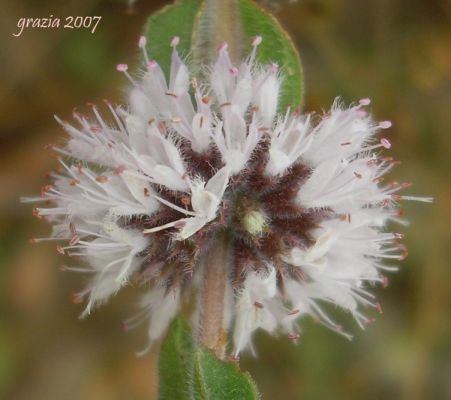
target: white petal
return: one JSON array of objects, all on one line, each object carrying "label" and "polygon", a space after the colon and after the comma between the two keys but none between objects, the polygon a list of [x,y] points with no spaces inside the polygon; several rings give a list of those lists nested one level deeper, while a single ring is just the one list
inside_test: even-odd
[{"label": "white petal", "polygon": [[123,181],[135,199],[141,203],[146,209],[148,214],[151,214],[157,210],[159,206],[158,202],[153,198],[149,195],[154,192],[147,181],[140,179],[127,173],[125,170],[121,175]]},{"label": "white petal", "polygon": [[153,104],[149,98],[139,89],[136,88],[131,91],[130,96],[130,107],[131,113],[138,116],[145,121],[149,121],[148,120],[156,115],[156,111]]},{"label": "white petal", "polygon": [[264,126],[271,126],[277,111],[279,95],[279,91],[280,85],[279,80],[275,74],[271,74],[271,75],[267,77],[260,90],[257,96],[256,103],[258,109],[258,113]]},{"label": "white petal", "polygon": [[252,82],[248,79],[244,78],[239,80],[238,84],[236,86],[235,91],[231,100],[231,101],[238,109],[243,114],[248,108],[253,95],[252,90]]},{"label": "white petal", "polygon": [[180,229],[176,237],[180,240],[184,240],[190,237],[204,227],[206,223],[208,223],[207,219],[198,217],[194,217],[192,218],[187,218],[182,220],[185,224],[182,229]]},{"label": "white petal", "polygon": [[201,153],[207,150],[209,146],[210,142],[211,122],[210,124],[209,118],[202,114],[198,113],[194,117],[192,121],[193,142],[192,143],[193,150],[197,151],[197,152]]},{"label": "white petal", "polygon": [[148,333],[149,341],[152,342],[159,339],[164,334],[170,323],[177,313],[180,307],[180,292],[178,289],[167,292],[165,288],[156,287],[150,290],[141,300],[141,307],[145,309],[149,309],[149,324]]},{"label": "white petal", "polygon": [[215,175],[207,182],[206,186],[206,190],[215,195],[218,200],[222,199],[229,180],[230,171],[227,167],[223,167],[215,173]]},{"label": "white petal", "polygon": [[175,48],[174,49],[172,55],[170,74],[170,80],[169,91],[177,95],[180,95],[187,92],[189,87],[189,72],[186,66],[180,58]]}]

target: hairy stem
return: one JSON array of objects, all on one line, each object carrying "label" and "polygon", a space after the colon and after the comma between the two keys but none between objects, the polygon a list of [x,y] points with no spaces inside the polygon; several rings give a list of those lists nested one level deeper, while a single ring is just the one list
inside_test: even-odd
[{"label": "hairy stem", "polygon": [[238,61],[242,55],[244,42],[244,34],[240,23],[237,0],[204,0],[197,18],[192,40],[192,51],[194,63],[208,64],[215,60],[218,46],[223,42],[227,42],[230,55],[233,61]]},{"label": "hairy stem", "polygon": [[228,241],[223,237],[219,237],[216,242],[210,249],[205,260],[201,301],[200,336],[200,340],[202,344],[213,351],[219,358],[223,358],[225,354],[226,336],[223,326],[224,301],[227,277]]}]

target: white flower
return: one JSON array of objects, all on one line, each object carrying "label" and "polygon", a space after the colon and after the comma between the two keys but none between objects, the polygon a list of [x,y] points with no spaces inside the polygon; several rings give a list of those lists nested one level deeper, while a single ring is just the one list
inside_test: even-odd
[{"label": "white flower", "polygon": [[367,98],[347,109],[336,100],[329,112],[321,116],[303,116],[286,109],[277,115],[280,84],[283,75],[274,64],[263,66],[256,63],[256,50],[262,38],[256,37],[251,55],[237,67],[230,61],[226,44],[220,47],[217,60],[212,66],[204,66],[202,77],[195,76],[177,53],[178,37],[172,40],[173,53],[168,83],[158,63],[149,58],[144,37],[138,42],[144,53],[145,67],[139,79],[132,78],[125,63],[117,66],[132,83],[128,106],[116,108],[107,103],[111,116],[105,119],[94,105],[91,118],[75,112],[77,127],[56,118],[70,136],[67,145],[53,149],[74,161],[61,162],[62,170],[52,175],[53,184],[44,186],[41,197],[28,199],[52,204],[34,210],[34,214],[55,224],[52,236],[40,240],[67,240],[67,245],[58,247],[59,252],[81,257],[82,265],[65,269],[89,273],[92,277],[86,289],[76,295],[75,300],[88,299],[85,315],[131,281],[145,283],[148,291],[141,302],[142,311],[127,324],[132,327],[146,318],[150,319],[149,338],[152,342],[160,337],[180,308],[190,282],[194,282],[205,252],[212,247],[219,233],[228,235],[230,263],[224,262],[228,277],[224,327],[231,331],[236,355],[250,345],[253,332],[260,328],[272,333],[284,331],[292,341],[299,338],[299,317],[309,315],[334,330],[348,336],[321,308],[321,303],[330,302],[351,313],[362,328],[372,319],[363,314],[362,307],[381,308],[367,288],[371,284],[385,282],[384,272],[395,269],[384,265],[386,259],[401,260],[407,255],[399,234],[386,232],[387,221],[399,221],[398,202],[402,199],[428,201],[432,199],[399,195],[408,184],[382,181],[396,162],[379,154],[391,145],[387,139],[376,140],[376,133],[391,126],[388,121],[375,123],[364,109],[370,102]]},{"label": "white flower", "polygon": [[305,152],[309,150],[311,144],[315,136],[310,133],[310,116],[304,119],[292,117],[290,119],[289,110],[284,119],[277,124],[270,133],[271,141],[269,151],[269,159],[266,168],[266,172],[270,175],[277,175],[283,172],[301,157]]},{"label": "white flower", "polygon": [[236,348],[235,355],[237,356],[241,350],[247,346],[254,331],[260,327],[272,333],[276,329],[278,324],[276,318],[270,310],[271,299],[275,297],[277,293],[277,285],[276,272],[274,268],[269,266],[267,271],[261,272],[250,272],[245,280],[243,288],[237,297],[236,306],[236,318],[233,338]]},{"label": "white flower", "polygon": [[191,215],[191,217],[181,219],[153,228],[144,230],[143,233],[152,233],[176,226],[180,230],[176,235],[176,239],[183,240],[189,238],[207,224],[216,218],[218,208],[220,205],[228,182],[229,174],[227,167],[222,167],[206,184],[201,179],[190,182],[192,212],[183,209],[161,198],[155,197],[165,205],[187,215]]}]

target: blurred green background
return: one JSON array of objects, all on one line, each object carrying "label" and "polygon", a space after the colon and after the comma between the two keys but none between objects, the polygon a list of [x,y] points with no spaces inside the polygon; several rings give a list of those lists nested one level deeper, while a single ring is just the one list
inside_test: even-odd
[{"label": "blurred green background", "polygon": [[[265,1],[266,5],[273,8],[301,51],[307,84],[305,110],[327,109],[338,94],[348,103],[367,96],[373,98],[372,109],[377,118],[393,120],[390,136],[394,146],[390,153],[404,162],[393,174],[393,179],[414,181],[412,193],[435,196],[434,205],[405,204],[406,212],[412,228],[404,230],[410,254],[399,273],[392,276],[388,290],[376,289],[385,313],[364,333],[343,315],[346,327],[356,335],[352,343],[314,324],[306,323],[299,346],[264,335],[257,335],[259,358],[242,357],[242,366],[253,374],[265,399],[451,399],[450,239],[451,61],[451,2],[447,0],[301,0],[294,3]],[[116,63],[136,61],[136,41],[147,15],[166,2],[141,0],[132,7],[114,0],[28,1],[2,0],[0,7],[0,315],[0,399],[17,400],[56,400],[155,399],[157,380],[155,371],[157,346],[145,358],[136,358],[133,353],[146,345],[145,327],[124,334],[119,323],[130,314],[133,304],[133,289],[121,294],[87,320],[77,319],[82,306],[70,303],[70,293],[83,286],[83,277],[59,272],[58,265],[68,261],[57,255],[53,245],[29,245],[28,238],[46,235],[50,228],[31,217],[31,207],[17,203],[20,195],[36,193],[45,182],[45,173],[56,165],[54,157],[43,148],[46,143],[63,141],[64,135],[53,119],[53,113],[69,120],[72,108],[107,98],[115,102],[122,102],[126,81],[115,70]],[[19,17],[98,15],[103,17],[95,34],[82,30],[25,30],[20,37],[12,37]]]}]

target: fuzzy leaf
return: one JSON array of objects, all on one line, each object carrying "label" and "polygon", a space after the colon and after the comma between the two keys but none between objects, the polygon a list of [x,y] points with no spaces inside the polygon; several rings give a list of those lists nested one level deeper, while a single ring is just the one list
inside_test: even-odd
[{"label": "fuzzy leaf", "polygon": [[179,317],[171,324],[166,338],[163,343],[160,351],[159,366],[159,387],[158,400],[237,400],[258,400],[259,396],[255,384],[249,374],[241,372],[236,364],[219,360],[212,352],[204,348],[196,348],[189,329],[185,321]]},{"label": "fuzzy leaf", "polygon": [[194,344],[188,327],[185,321],[179,317],[173,321],[169,329],[167,336],[162,345],[159,358],[159,387],[158,400],[172,400],[177,399],[184,400],[192,399],[191,392],[192,383],[190,383],[194,353]]},{"label": "fuzzy leaf", "polygon": [[167,77],[169,76],[169,71],[172,49],[170,46],[171,39],[176,36],[180,37],[180,42],[178,46],[178,50],[182,56],[186,56],[190,49],[194,23],[195,18],[201,4],[201,0],[180,0],[166,7],[149,17],[145,30],[145,35],[147,38],[147,47],[151,59],[155,59],[161,66]]},{"label": "fuzzy leaf", "polygon": [[304,86],[303,79],[302,68],[299,55],[292,41],[289,36],[276,19],[262,9],[251,0],[238,0],[242,25],[247,37],[247,42],[251,43],[253,37],[258,35],[262,37],[263,41],[259,47],[257,53],[257,59],[264,64],[275,62],[281,67],[284,80],[282,84],[279,105],[279,112],[284,113],[288,106],[295,108],[301,106]]},{"label": "fuzzy leaf", "polygon": [[214,400],[218,399],[225,400],[256,400],[260,398],[255,384],[249,374],[241,372],[235,364],[219,360],[213,353],[205,349],[199,349],[195,355],[193,377],[193,386],[194,398],[197,400]]}]

